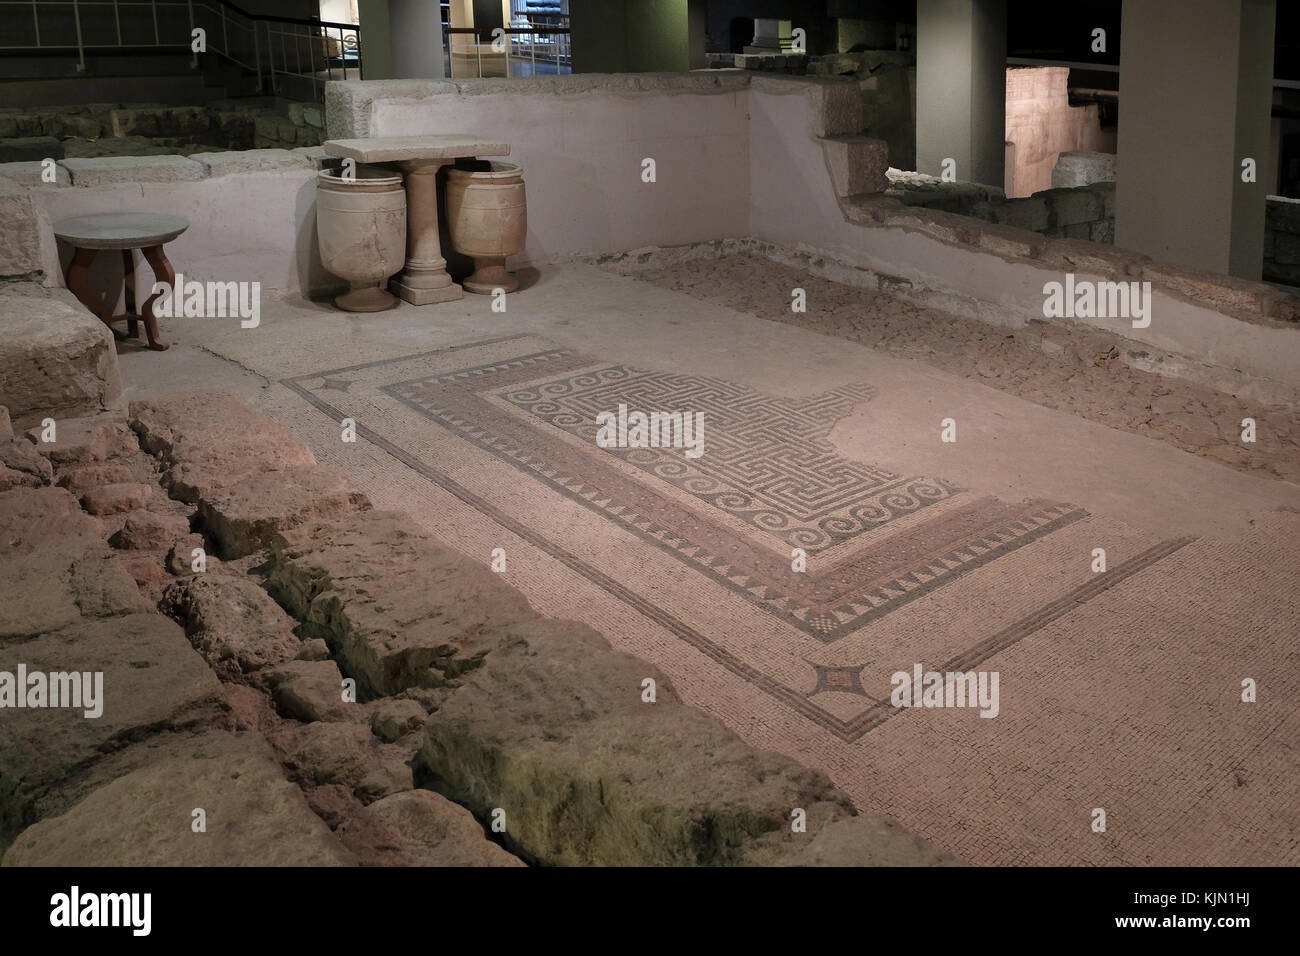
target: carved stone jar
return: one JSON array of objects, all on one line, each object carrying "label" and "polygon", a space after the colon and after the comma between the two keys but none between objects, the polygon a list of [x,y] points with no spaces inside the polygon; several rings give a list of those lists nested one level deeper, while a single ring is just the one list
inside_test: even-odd
[{"label": "carved stone jar", "polygon": [[491,295],[498,287],[510,293],[518,288],[518,280],[504,268],[505,258],[523,251],[527,231],[526,198],[521,165],[492,161],[488,170],[449,168],[446,192],[448,226],[453,246],[457,251],[474,259],[475,271],[461,283],[468,292]]},{"label": "carved stone jar", "polygon": [[377,167],[355,166],[355,177],[346,177],[334,169],[320,171],[317,181],[317,226],[322,264],[331,272],[349,281],[352,290],[334,299],[334,303],[341,309],[354,312],[376,312],[396,307],[398,300],[385,289],[388,278],[402,269],[406,258],[406,197],[401,173]]}]

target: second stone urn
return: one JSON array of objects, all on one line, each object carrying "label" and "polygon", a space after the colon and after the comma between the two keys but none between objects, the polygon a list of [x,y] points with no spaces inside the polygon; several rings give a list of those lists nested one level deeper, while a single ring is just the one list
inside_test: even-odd
[{"label": "second stone urn", "polygon": [[527,231],[526,200],[521,165],[492,161],[481,164],[491,168],[478,170],[453,167],[448,169],[446,200],[449,233],[455,250],[474,259],[475,271],[461,283],[466,291],[481,294],[492,294],[498,288],[510,293],[518,288],[518,280],[504,268],[505,258],[523,251]]},{"label": "second stone urn", "polygon": [[353,176],[341,176],[338,170],[323,170],[317,178],[317,227],[321,260],[326,269],[350,282],[351,290],[335,299],[333,303],[341,309],[354,312],[377,312],[395,307],[399,301],[384,288],[388,278],[401,270],[406,259],[407,221],[406,196],[401,175],[393,170],[358,165]]}]

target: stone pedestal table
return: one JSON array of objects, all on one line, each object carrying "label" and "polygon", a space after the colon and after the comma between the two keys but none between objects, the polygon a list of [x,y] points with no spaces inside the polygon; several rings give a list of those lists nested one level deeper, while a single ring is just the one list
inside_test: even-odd
[{"label": "stone pedestal table", "polygon": [[[188,220],[178,216],[144,212],[127,212],[87,215],[61,220],[54,225],[54,235],[73,247],[74,254],[66,273],[67,287],[88,309],[112,329],[112,322],[127,321],[129,337],[138,337],[138,322],[143,321],[150,349],[166,350],[169,346],[161,340],[154,305],[158,295],[151,295],[136,314],[134,250],[141,249],[158,282],[174,287],[176,278],[174,270],[164,253],[163,246],[189,228]],[[88,286],[89,267],[99,250],[117,250],[121,252],[124,270],[125,313],[114,315],[115,301],[101,300]]]},{"label": "stone pedestal table", "polygon": [[509,155],[510,145],[460,133],[405,137],[385,137],[326,141],[322,147],[328,156],[352,159],[361,164],[395,165],[404,171],[407,203],[407,233],[408,253],[404,271],[390,281],[390,289],[406,302],[419,305],[459,299],[464,293],[446,271],[446,261],[441,252],[435,178],[440,167],[454,163],[457,158]]}]

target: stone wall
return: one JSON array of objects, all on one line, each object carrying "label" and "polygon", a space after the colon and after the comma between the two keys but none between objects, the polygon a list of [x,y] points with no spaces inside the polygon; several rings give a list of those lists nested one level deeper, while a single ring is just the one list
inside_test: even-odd
[{"label": "stone wall", "polygon": [[944,183],[931,176],[889,169],[890,186],[884,194],[907,205],[959,214],[1034,232],[1047,237],[1080,239],[1113,244],[1115,213],[1114,204],[1115,182],[1097,182],[1074,188],[1052,188],[1035,193],[1030,197],[1008,199],[997,188],[969,183]]},{"label": "stone wall", "polygon": [[1300,200],[1270,195],[1266,202],[1265,236],[1263,276],[1265,280],[1300,287]]},{"label": "stone wall", "polygon": [[[746,104],[750,84],[766,77],[749,71],[719,70],[680,74],[577,74],[570,76],[510,79],[358,81],[327,84],[327,122],[330,138],[432,134],[449,130],[511,143],[509,161],[522,164],[527,191],[529,229],[523,260],[542,261],[561,255],[626,249],[649,244],[672,244],[746,235],[749,228],[749,143]],[[655,182],[642,179],[646,159],[655,161]],[[851,126],[861,125],[856,101]]]},{"label": "stone wall", "polygon": [[808,65],[809,57],[803,54],[754,54],[732,53],[708,53],[707,64],[710,69],[743,69],[799,75],[809,72]]},{"label": "stone wall", "polygon": [[[30,669],[103,672],[102,712],[93,720],[67,708],[13,711],[0,726],[0,865],[520,865],[523,860],[543,865],[953,865],[958,860],[879,815],[860,814],[824,774],[746,744],[723,724],[686,704],[657,667],[618,650],[585,624],[544,617],[486,564],[442,547],[403,514],[377,511],[343,474],[320,463],[297,436],[232,394],[204,390],[133,402],[129,413],[60,422],[57,442],[13,432],[0,406],[0,461],[0,524],[0,650],[20,646]],[[485,831],[497,808],[508,808],[509,826],[493,843]],[[214,839],[195,839],[191,825],[194,807],[202,807]],[[790,832],[794,807],[807,809],[807,833]],[[653,708],[640,695],[647,676],[657,684]]]},{"label": "stone wall", "polygon": [[[1150,328],[1128,330],[1124,320],[1088,320],[1143,343],[1164,370],[1266,400],[1300,397],[1300,351],[1294,345],[1300,301],[1263,284],[1156,263],[1144,256],[1072,236],[1105,236],[1106,188],[1046,192],[978,218],[907,204],[884,195],[887,153],[879,139],[864,137],[860,88],[852,78],[781,76],[722,70],[683,74],[550,77],[511,80],[333,82],[327,89],[327,121],[334,138],[429,133],[451,129],[508,140],[528,182],[529,225],[526,249],[510,266],[738,238],[808,250],[848,279],[885,282],[892,291],[983,320],[1018,327],[1042,316],[1044,284],[1068,272],[1151,281],[1157,312]],[[44,273],[47,283],[60,283],[59,254],[49,228],[61,216],[115,209],[128,202],[186,216],[197,225],[168,248],[187,278],[262,281],[266,290],[322,291],[340,284],[320,267],[314,231],[315,169],[312,150],[271,151],[184,158],[63,160],[59,184],[39,184],[39,165],[0,168],[5,226],[35,240],[9,248],[0,275]],[[641,179],[647,158],[656,160],[656,182]]]},{"label": "stone wall", "polygon": [[[72,251],[54,240],[53,224],[67,217],[136,207],[186,217],[192,227],[166,247],[175,269],[195,281],[261,281],[265,290],[311,291],[337,288],[341,283],[321,266],[315,235],[315,179],[323,154],[318,146],[291,150],[275,149],[197,153],[187,157],[177,155],[62,159],[55,164],[56,182],[43,182],[41,162],[0,164],[0,217],[6,236],[18,238],[0,247],[0,277],[42,278],[50,285],[60,285]],[[92,268],[92,282],[102,290],[120,286],[120,258],[100,255]]]},{"label": "stone wall", "polygon": [[807,71],[811,75],[849,77],[857,83],[862,98],[863,130],[866,134],[887,142],[893,166],[911,170],[916,164],[916,62],[914,54],[875,49],[856,53],[844,53],[810,58]]},{"label": "stone wall", "polygon": [[1017,67],[1007,69],[1006,92],[1006,140],[1015,144],[1013,169],[1008,171],[1006,194],[1013,197],[1024,197],[1053,186],[1052,174],[1060,153],[1078,150],[1103,151],[1107,140],[1101,128],[1097,104],[1080,107],[1070,107],[1067,84],[1069,71],[1066,67]]},{"label": "stone wall", "polygon": [[[1044,318],[1044,286],[1072,274],[1081,278],[1150,283],[1151,324],[1134,328],[1129,318],[1101,316],[1075,320],[1120,335],[1132,343],[1125,353],[1135,365],[1262,401],[1300,403],[1300,299],[1262,283],[1159,263],[1146,256],[1101,243],[1047,236],[1005,224],[909,205],[886,195],[845,195],[836,182],[830,157],[835,146],[822,135],[808,135],[807,101],[795,94],[802,80],[771,78],[751,87],[749,101],[751,148],[751,236],[773,249],[792,249],[827,278],[879,288],[890,293],[1012,329]],[[828,169],[824,178],[813,174],[819,160]]]},{"label": "stone wall", "polygon": [[1052,187],[1076,187],[1089,185],[1099,182],[1115,182],[1117,173],[1117,154],[1111,153],[1078,150],[1061,153],[1052,171]]},{"label": "stone wall", "polygon": [[324,111],[321,106],[265,98],[222,100],[203,106],[93,104],[35,110],[0,109],[0,163],[36,160],[109,156],[185,155],[222,149],[290,148],[319,145],[324,131]]}]

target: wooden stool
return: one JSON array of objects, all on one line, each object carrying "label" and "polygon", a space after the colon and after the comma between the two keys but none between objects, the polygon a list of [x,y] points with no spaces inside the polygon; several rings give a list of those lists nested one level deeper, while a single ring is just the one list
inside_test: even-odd
[{"label": "wooden stool", "polygon": [[[112,329],[112,322],[127,321],[127,337],[139,338],[139,321],[144,323],[150,349],[160,351],[168,348],[168,344],[161,341],[154,306],[157,294],[151,295],[136,313],[134,249],[140,249],[158,281],[173,288],[176,273],[163,252],[163,246],[186,230],[190,224],[186,219],[173,215],[150,213],[107,213],[75,217],[59,221],[54,227],[54,235],[74,248],[74,254],[66,273],[66,285],[80,302]],[[114,302],[101,299],[90,290],[88,283],[89,268],[99,250],[120,250],[123,262],[126,312],[113,315]]]}]

